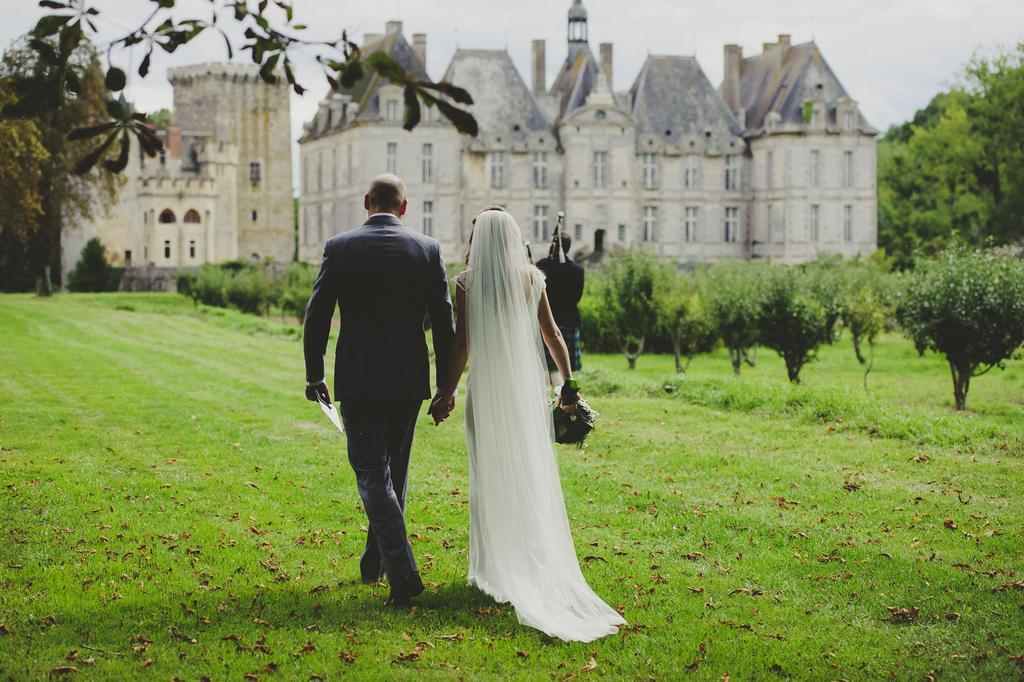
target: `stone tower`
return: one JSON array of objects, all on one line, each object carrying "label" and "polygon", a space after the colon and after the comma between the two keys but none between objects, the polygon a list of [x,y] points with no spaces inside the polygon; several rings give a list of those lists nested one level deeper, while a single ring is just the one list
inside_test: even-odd
[{"label": "stone tower", "polygon": [[223,223],[233,228],[223,232],[223,248],[218,248],[218,257],[237,258],[271,258],[284,262],[290,261],[293,254],[292,163],[290,139],[290,88],[282,77],[275,85],[263,82],[255,65],[231,64],[202,64],[169,70],[169,79],[174,87],[174,117],[184,137],[194,139],[197,160],[220,185],[217,213]]}]

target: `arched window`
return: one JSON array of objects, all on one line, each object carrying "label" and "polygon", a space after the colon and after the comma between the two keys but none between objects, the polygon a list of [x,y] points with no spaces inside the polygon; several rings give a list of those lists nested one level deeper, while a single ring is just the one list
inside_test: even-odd
[{"label": "arched window", "polygon": [[187,211],[184,217],[184,223],[193,223],[197,224],[201,222],[199,213],[195,209],[191,209]]},{"label": "arched window", "polygon": [[174,212],[169,209],[164,209],[159,216],[159,223],[176,223],[176,218]]}]

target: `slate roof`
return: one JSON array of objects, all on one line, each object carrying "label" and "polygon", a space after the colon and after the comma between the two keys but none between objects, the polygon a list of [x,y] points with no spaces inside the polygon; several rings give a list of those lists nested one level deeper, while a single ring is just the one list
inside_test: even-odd
[{"label": "slate roof", "polygon": [[[753,56],[743,60],[741,68],[741,83],[740,104],[746,111],[746,123],[748,130],[755,131],[763,128],[767,114],[776,111],[781,117],[781,125],[792,124],[803,125],[803,102],[815,99],[819,88],[823,91],[824,99],[828,106],[828,123],[835,124],[836,110],[835,105],[839,99],[850,96],[822,55],[814,41],[791,46],[778,69],[775,65],[777,57],[773,54]],[[860,127],[866,129],[872,128],[861,115]]]},{"label": "slate roof", "polygon": [[743,129],[723,99],[709,81],[695,58],[688,56],[658,56],[650,55],[646,60],[629,93],[629,105],[636,121],[638,133],[658,135],[670,143],[684,136],[710,134],[717,140],[733,136],[743,136]]},{"label": "slate roof", "polygon": [[510,139],[525,137],[529,132],[550,129],[551,124],[541,111],[506,50],[458,49],[444,75],[443,80],[466,89],[471,93],[475,103],[468,108],[477,120],[481,135],[499,133],[511,135]]},{"label": "slate roof", "polygon": [[583,106],[592,90],[596,87],[598,79],[605,77],[588,44],[576,43],[569,46],[569,52],[566,59],[555,78],[549,90],[556,98],[558,103],[557,118],[563,118],[576,109]]},{"label": "slate roof", "polygon": [[[350,88],[341,87],[328,94],[328,98],[333,94],[347,95],[351,97],[351,102],[359,107],[356,120],[371,120],[381,116],[380,103],[378,95],[379,89],[390,82],[383,78],[374,70],[367,68],[362,78]],[[423,80],[428,79],[425,67],[415,55],[411,47],[400,31],[380,36],[382,37],[361,47],[361,52],[364,57],[377,52],[389,53],[406,71]],[[327,132],[322,110],[314,116],[311,131],[304,138],[312,138]],[[337,127],[341,121],[334,121],[332,127]]]}]

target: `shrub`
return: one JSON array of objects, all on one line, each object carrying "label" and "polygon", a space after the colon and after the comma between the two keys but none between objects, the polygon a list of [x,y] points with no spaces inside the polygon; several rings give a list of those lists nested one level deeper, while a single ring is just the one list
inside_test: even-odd
[{"label": "shrub", "polygon": [[797,268],[777,265],[763,280],[761,284],[764,295],[759,314],[759,340],[761,344],[776,351],[785,361],[789,380],[793,383],[800,383],[800,373],[804,365],[813,358],[817,348],[833,339],[833,329],[829,312],[813,293],[808,279],[813,276]]},{"label": "shrub", "polygon": [[[839,321],[850,333],[855,354],[859,363],[865,367],[864,386],[867,391],[867,377],[873,366],[874,348],[879,335],[886,329],[893,314],[891,276],[876,265],[870,262],[854,261],[844,266],[839,288],[838,298],[840,305]],[[865,357],[862,346],[867,343],[870,353]]]},{"label": "shrub", "polygon": [[269,309],[274,299],[274,285],[262,268],[254,267],[249,267],[238,272],[227,280],[226,293],[228,304],[243,312],[255,314],[269,314]]},{"label": "shrub", "polygon": [[123,268],[114,268],[107,261],[104,247],[98,238],[92,238],[86,244],[82,250],[80,259],[75,268],[68,274],[68,286],[71,291],[82,292],[104,292],[117,290],[124,271]]},{"label": "shrub", "polygon": [[728,349],[734,372],[737,376],[750,348],[759,341],[759,319],[762,295],[760,280],[767,268],[763,265],[740,261],[723,261],[704,271],[698,280],[701,299],[706,305],[706,310],[715,327],[715,334]]},{"label": "shrub", "polygon": [[[663,332],[671,339],[677,373],[684,373],[695,355],[712,351],[716,341],[714,324],[698,294],[692,275],[678,274],[673,270],[667,273],[656,293],[659,322]],[[681,361],[682,356],[687,358],[684,366]]]},{"label": "shrub", "polygon": [[637,359],[643,353],[648,335],[654,331],[657,323],[657,311],[654,298],[659,269],[653,258],[641,252],[633,251],[624,251],[610,255],[606,268],[607,277],[602,298],[621,349],[626,356],[630,370],[635,368]]},{"label": "shrub", "polygon": [[279,301],[283,314],[294,316],[300,321],[304,318],[306,306],[308,302],[317,273],[313,266],[301,262],[297,262],[290,265],[285,272],[281,282]]},{"label": "shrub", "polygon": [[934,260],[920,263],[913,274],[905,278],[898,306],[898,317],[903,328],[919,348],[931,349],[946,356],[952,375],[956,410],[965,410],[970,380],[1004,364],[1006,360],[1015,356],[1024,340],[1024,262],[998,251],[954,249]]}]

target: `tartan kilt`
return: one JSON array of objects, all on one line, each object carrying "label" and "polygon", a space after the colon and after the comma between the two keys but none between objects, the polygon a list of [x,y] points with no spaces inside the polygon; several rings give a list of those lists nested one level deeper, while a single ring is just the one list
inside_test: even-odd
[{"label": "tartan kilt", "polygon": [[[559,327],[567,347],[570,361],[571,370],[575,372],[582,369],[582,356],[580,340],[580,332],[579,328]],[[553,372],[557,371],[557,367],[553,360],[545,345],[544,349],[547,365],[549,372]]]}]

